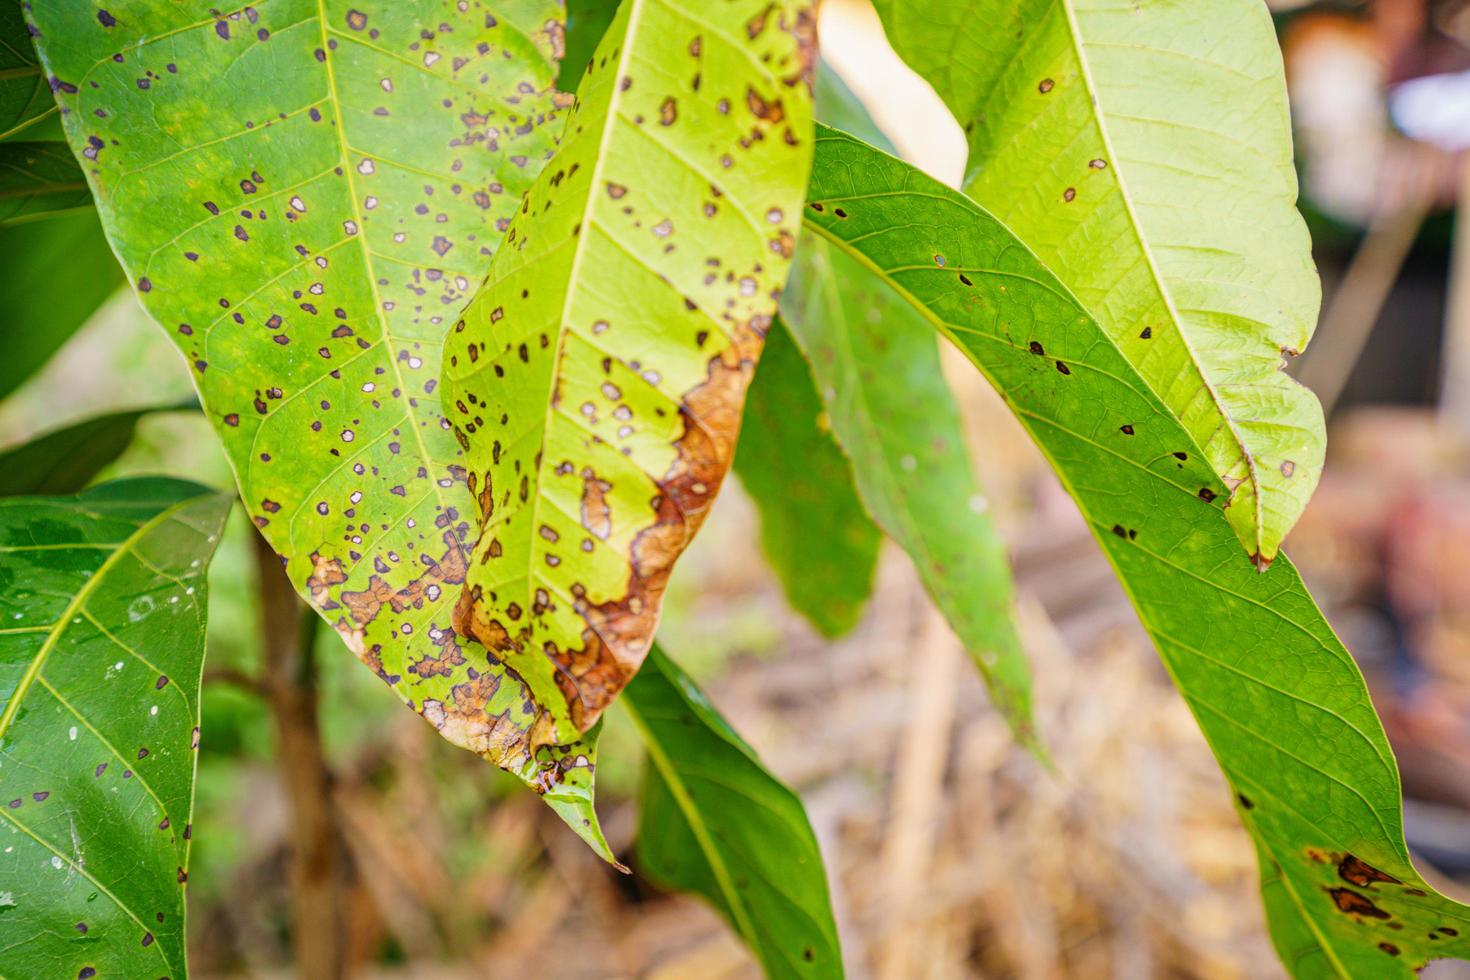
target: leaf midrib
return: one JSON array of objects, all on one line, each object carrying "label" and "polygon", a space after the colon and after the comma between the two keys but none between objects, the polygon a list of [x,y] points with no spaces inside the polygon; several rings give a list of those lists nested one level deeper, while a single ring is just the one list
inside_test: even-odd
[{"label": "leaf midrib", "polygon": [[1106,159],[1114,161],[1114,177],[1125,212],[1153,280],[1182,344],[1204,387],[1247,465],[1254,501],[1255,547],[1257,556],[1261,553],[1264,540],[1264,507],[1262,503],[1262,487],[1253,453],[1247,448],[1234,419],[1225,408],[1214,384],[1207,374],[1187,334],[1169,288],[1159,268],[1148,238],[1144,233],[1107,124],[1101,98],[1092,71],[1074,6],[1074,0],[1057,0],[1064,9],[1072,49],[1077,59],[1091,110],[1090,114],[1102,142]]},{"label": "leaf midrib", "polygon": [[116,550],[103,561],[73,597],[49,631],[46,639],[18,683],[4,711],[0,713],[0,739],[5,735],[17,714],[21,703],[38,676],[45,661],[70,622],[117,562],[134,547],[139,540],[154,529],[194,502],[198,498],[192,497],[172,505],[146,521],[117,545]]}]

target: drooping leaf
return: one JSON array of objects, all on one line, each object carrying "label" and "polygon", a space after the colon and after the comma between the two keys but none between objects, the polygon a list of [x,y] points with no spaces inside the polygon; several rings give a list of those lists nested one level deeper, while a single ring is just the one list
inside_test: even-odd
[{"label": "drooping leaf", "polygon": [[95,214],[90,211],[12,226],[0,226],[0,254],[6,258],[0,265],[0,306],[10,327],[5,334],[5,357],[0,359],[0,399],[16,389],[49,359],[123,283],[123,276]]},{"label": "drooping leaf", "polygon": [[[834,435],[851,458],[859,494],[874,518],[911,557],[927,590],[970,653],[997,705],[1021,740],[1035,745],[1031,714],[1029,670],[1013,619],[1013,583],[1005,549],[990,518],[967,451],[959,408],[942,375],[936,336],[928,323],[858,262],[836,251],[819,236],[807,235],[800,244],[791,284],[783,298],[784,317],[811,363],[819,389],[825,397]],[[839,118],[880,140],[881,136],[857,100],[834,73],[825,72],[818,85],[818,111],[823,118]]]},{"label": "drooping leaf", "polygon": [[601,39],[614,18],[620,0],[567,0],[565,53],[558,72],[557,87],[561,91],[574,92]]},{"label": "drooping leaf", "polygon": [[967,193],[1019,235],[1086,306],[1126,358],[1178,416],[1232,492],[1226,515],[1249,554],[1265,567],[1305,505],[1320,476],[1326,435],[1316,397],[1279,369],[1305,347],[1315,326],[1320,295],[1306,228],[1295,208],[1297,189],[1283,70],[1268,9],[1258,0],[1127,3],[1087,0],[876,0],[890,39],[899,54],[934,86],[967,131],[971,152],[964,186]]},{"label": "drooping leaf", "polygon": [[769,331],[756,375],[749,389],[735,460],[735,472],[759,509],[763,550],[781,581],[788,601],[824,635],[833,638],[852,629],[869,597],[882,538],[854,489],[852,467],[827,426],[823,402],[814,387],[811,370],[779,317]]},{"label": "drooping leaf", "polygon": [[843,969],[821,854],[799,797],[771,774],[690,679],[673,661],[655,646],[627,690],[623,700],[649,751],[643,782],[637,852],[638,866],[660,884],[701,895],[716,907],[760,961],[768,978],[841,978]]},{"label": "drooping leaf", "polygon": [[70,148],[63,142],[17,142],[0,143],[0,225],[33,220],[60,212],[91,208],[91,193]]},{"label": "drooping leaf", "polygon": [[17,138],[32,139],[57,117],[57,107],[33,46],[24,17],[20,0],[3,0],[0,4],[0,142]]},{"label": "drooping leaf", "polygon": [[1317,609],[1289,561],[1281,558],[1263,575],[1240,559],[1235,531],[1220,512],[1226,492],[1190,435],[1062,283],[1003,225],[969,200],[905,164],[844,135],[820,128],[806,226],[880,276],[964,352],[996,387],[1045,453],[1086,517],[1239,797],[1242,818],[1261,851],[1268,913],[1295,918],[1272,925],[1280,954],[1297,976],[1403,976],[1432,956],[1470,957],[1470,909],[1436,893],[1412,867],[1402,833],[1402,804],[1397,767],[1358,668]]},{"label": "drooping leaf", "polygon": [[230,498],[185,481],[149,478],[106,483],[75,497],[22,497],[0,500],[0,840],[0,967],[6,977],[185,977],[184,919],[206,615],[206,569],[230,506]]},{"label": "drooping leaf", "polygon": [[808,70],[814,42],[811,4],[805,0],[737,0],[712,6],[687,0],[626,0],[597,49],[555,156],[530,191],[491,265],[487,282],[446,341],[444,374],[449,417],[463,446],[481,532],[455,619],[459,632],[502,654],[534,698],[514,718],[526,735],[515,751],[570,742],[591,725],[636,671],[650,645],[667,576],[711,504],[732,457],[745,393],[793,251],[812,144]]},{"label": "drooping leaf", "polygon": [[296,584],[362,660],[447,738],[514,770],[537,790],[591,797],[587,752],[517,751],[524,687],[484,649],[455,635],[450,618],[475,528],[458,447],[443,418],[438,389],[442,336],[481,281],[511,212],[549,154],[562,121],[552,83],[563,30],[557,0],[518,0],[457,6],[432,0],[291,0],[209,13],[163,0],[116,0],[103,18],[90,2],[31,4],[37,47],[66,109],[67,137],[80,154],[106,229],[144,305],[182,350],[239,481],[242,499]]},{"label": "drooping leaf", "polygon": [[73,424],[46,432],[25,443],[0,451],[0,497],[22,495],[65,495],[79,493],[107,466],[119,458],[132,442],[139,419],[157,412],[197,409],[197,404],[146,407],[90,417]]}]

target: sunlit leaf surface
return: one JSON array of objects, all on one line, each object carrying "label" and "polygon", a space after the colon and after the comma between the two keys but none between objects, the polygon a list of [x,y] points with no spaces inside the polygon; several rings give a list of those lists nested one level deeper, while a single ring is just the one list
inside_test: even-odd
[{"label": "sunlit leaf surface", "polygon": [[0,500],[0,938],[0,967],[8,977],[185,977],[184,909],[199,718],[199,692],[205,635],[206,569],[230,505],[229,497],[176,480],[142,479],[104,484],[76,497],[19,497]]},{"label": "sunlit leaf surface", "polygon": [[1235,531],[1220,512],[1226,491],[1185,429],[1072,295],[1003,225],[972,202],[907,165],[840,133],[820,128],[807,216],[808,227],[881,277],[963,351],[995,386],[1047,455],[1093,529],[1223,768],[1262,856],[1264,890],[1280,955],[1296,976],[1403,977],[1432,956],[1470,957],[1470,908],[1438,895],[1412,868],[1403,836],[1398,770],[1358,668],[1316,608],[1290,561],[1281,559],[1263,576],[1241,557]]}]

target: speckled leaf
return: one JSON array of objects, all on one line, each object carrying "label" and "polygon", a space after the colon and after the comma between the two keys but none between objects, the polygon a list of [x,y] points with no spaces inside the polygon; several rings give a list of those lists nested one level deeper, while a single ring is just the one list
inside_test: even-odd
[{"label": "speckled leaf", "polygon": [[1319,478],[1326,443],[1322,412],[1314,396],[1279,369],[1307,344],[1316,323],[1320,293],[1305,225],[1294,208],[1297,190],[1282,64],[1268,10],[1260,0],[1148,0],[876,0],[890,39],[899,54],[932,83],[966,129],[971,150],[964,189],[1023,239],[1085,305],[1131,364],[1181,420],[1232,492],[1226,515],[1248,553],[1264,567],[1299,516]]},{"label": "speckled leaf", "polygon": [[197,409],[197,403],[134,409],[90,417],[69,425],[42,433],[29,441],[0,451],[0,497],[22,495],[62,495],[78,493],[94,480],[103,469],[119,458],[132,442],[139,419],[156,412]]},{"label": "speckled leaf", "polygon": [[77,497],[22,497],[0,500],[0,853],[0,973],[8,977],[185,977],[184,919],[206,614],[206,569],[230,506],[230,498],[187,482],[149,478],[103,484]]},{"label": "speckled leaf", "polygon": [[964,352],[996,387],[1051,461],[1089,522],[1238,795],[1242,818],[1261,850],[1268,912],[1296,918],[1272,927],[1284,959],[1297,976],[1402,977],[1431,956],[1470,956],[1470,909],[1435,893],[1412,868],[1402,834],[1402,802],[1397,768],[1357,667],[1318,611],[1289,560],[1281,559],[1264,575],[1239,558],[1237,536],[1220,511],[1225,490],[1186,430],[1068,290],[999,222],[966,198],[906,165],[847,136],[820,129],[807,227],[881,276]]},{"label": "speckled leaf", "polygon": [[534,695],[497,733],[509,754],[569,742],[590,726],[637,669],[651,641],[667,576],[710,505],[732,457],[744,398],[793,251],[812,146],[809,81],[814,22],[809,2],[626,0],[598,48],[556,154],[528,195],[492,263],[486,285],[449,336],[445,350],[445,398],[456,435],[465,447],[480,533],[455,621],[459,631],[499,653]]},{"label": "speckled leaf", "polygon": [[0,143],[0,225],[33,220],[60,212],[92,208],[91,192],[70,148],[63,142],[35,142],[17,141]]},{"label": "speckled leaf", "polygon": [[779,317],[769,330],[758,370],[750,387],[735,460],[735,472],[759,510],[762,549],[779,577],[789,602],[823,635],[835,638],[854,627],[870,595],[882,536],[856,495],[851,464],[833,437],[807,363]]},{"label": "speckled leaf", "polygon": [[770,978],[841,978],[843,967],[821,854],[800,799],[768,771],[683,671],[655,646],[622,700],[644,739],[648,752],[642,791],[637,860],[640,869],[665,886],[700,894],[716,907],[753,952]]},{"label": "speckled leaf", "polygon": [[[966,446],[959,408],[941,372],[937,339],[929,324],[859,263],[837,251],[817,235],[803,237],[783,306],[785,319],[811,363],[835,435],[852,460],[859,494],[874,518],[910,556],[926,588],[966,648],[1018,738],[1034,746],[1028,665],[1013,620],[1013,585],[1007,555],[991,519]],[[818,113],[824,119],[839,119],[875,141],[883,139],[859,102],[834,73],[823,72],[818,85]]]},{"label": "speckled leaf", "polygon": [[43,221],[0,227],[0,254],[6,258],[0,265],[0,305],[8,325],[14,326],[5,332],[6,357],[0,359],[0,397],[4,397],[23,383],[57,351],[123,283],[123,274],[110,249],[94,210],[82,213],[66,214]]},{"label": "speckled leaf", "polygon": [[[540,791],[581,795],[590,814],[590,752],[507,753],[495,732],[525,698],[523,686],[481,647],[455,636],[450,615],[476,528],[458,447],[441,413],[438,383],[442,336],[481,281],[513,208],[548,157],[562,122],[552,84],[562,33],[557,0],[276,0],[218,15],[167,0],[119,0],[106,6],[69,0],[31,6],[39,50],[65,109],[68,138],[81,155],[107,230],[145,306],[184,351],[255,523],[286,560],[290,577],[369,667],[452,741],[511,768]],[[573,826],[597,836],[580,817]]]},{"label": "speckled leaf", "polygon": [[36,139],[38,133],[54,134],[57,109],[49,84],[42,71],[25,20],[20,0],[0,0],[0,141],[16,139]]}]

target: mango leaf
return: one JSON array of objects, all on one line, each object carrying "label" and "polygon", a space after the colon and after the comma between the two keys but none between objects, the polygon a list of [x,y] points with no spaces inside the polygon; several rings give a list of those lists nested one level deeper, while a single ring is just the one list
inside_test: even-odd
[{"label": "mango leaf", "polygon": [[[444,334],[479,284],[513,209],[549,154],[562,121],[552,83],[563,31],[557,0],[520,0],[459,6],[433,0],[263,4],[212,16],[162,0],[117,0],[104,11],[81,1],[30,5],[38,49],[65,108],[68,138],[84,162],[106,229],[144,305],[186,355],[206,411],[220,433],[247,508],[295,583],[366,664],[450,740],[506,766],[565,807],[570,793],[591,809],[591,751],[527,751],[511,719],[526,699],[524,687],[488,651],[455,635],[450,619],[473,534],[474,501],[439,402],[439,355]],[[573,826],[599,839],[592,821],[578,817]]]},{"label": "mango leaf", "polygon": [[106,467],[118,459],[133,441],[138,421],[148,415],[161,412],[197,409],[196,403],[154,406],[89,417],[73,424],[46,432],[25,443],[0,451],[0,497],[20,495],[62,495],[79,493]]},{"label": "mango leaf", "polygon": [[771,978],[840,978],[844,973],[821,854],[799,797],[771,774],[690,679],[673,661],[655,646],[621,700],[644,739],[648,754],[642,790],[636,862],[651,878],[667,887],[696,892],[714,905],[746,943]]},{"label": "mango leaf", "polygon": [[[966,446],[959,409],[941,371],[936,338],[929,324],[859,263],[835,250],[821,237],[808,235],[801,241],[791,284],[783,299],[784,317],[811,364],[837,439],[851,457],[859,495],[876,520],[910,556],[927,590],[970,653],[992,696],[1019,739],[1037,748],[1031,715],[1029,670],[1013,619],[1013,585],[1006,552],[990,518]],[[879,140],[883,139],[861,105],[834,73],[824,72],[818,87],[818,112],[825,118],[839,118]]]},{"label": "mango leaf", "polygon": [[810,368],[779,317],[769,330],[759,368],[749,389],[735,461],[735,472],[759,509],[762,547],[781,582],[788,600],[822,635],[835,638],[854,627],[870,594],[882,537],[857,496],[851,465],[828,428],[823,403],[814,386]]},{"label": "mango leaf", "polygon": [[21,142],[0,143],[0,225],[33,220],[59,212],[90,208],[92,203],[87,183],[69,147],[63,142]]},{"label": "mango leaf", "polygon": [[206,615],[206,569],[230,506],[230,498],[188,482],[148,477],[104,484],[75,497],[23,497],[0,500],[0,767],[0,968],[11,977],[186,976],[184,919]]},{"label": "mango leaf", "polygon": [[687,0],[627,0],[598,46],[555,156],[525,198],[480,292],[446,341],[444,379],[454,433],[464,447],[480,534],[455,620],[457,630],[498,653],[532,693],[503,731],[522,730],[515,753],[571,742],[587,729],[635,673],[651,644],[667,576],[710,506],[733,456],[743,402],[794,248],[812,144],[809,74],[814,42],[811,3],[736,0],[712,6]]},{"label": "mango leaf", "polygon": [[1259,0],[1222,0],[1206,3],[1119,3],[1095,0],[876,0],[890,39],[898,53],[932,84],[966,129],[971,150],[964,190],[1020,236],[1091,312],[1121,352],[1188,429],[1232,493],[1226,515],[1248,553],[1264,569],[1301,513],[1319,477],[1326,443],[1322,414],[1315,397],[1280,369],[1308,344],[1321,300],[1305,225],[1295,208],[1297,189],[1282,65],[1269,12]]},{"label": "mango leaf", "polygon": [[33,139],[57,118],[57,106],[52,96],[50,86],[41,69],[24,17],[20,0],[0,0],[0,142],[17,138]]},{"label": "mango leaf", "polygon": [[123,275],[103,233],[96,214],[91,212],[66,214],[43,221],[0,227],[0,254],[6,257],[0,265],[0,302],[8,322],[17,327],[6,331],[6,356],[0,360],[0,399],[14,391],[52,356],[123,283]]},{"label": "mango leaf", "polygon": [[1437,894],[1412,867],[1403,836],[1398,770],[1358,668],[1315,606],[1290,561],[1282,558],[1263,576],[1239,558],[1235,531],[1220,512],[1226,492],[1190,435],[1062,283],[1000,222],[966,198],[910,167],[850,137],[820,127],[806,226],[879,276],[964,352],[1000,392],[1051,462],[1083,511],[1237,794],[1243,819],[1259,848],[1269,914],[1280,954],[1297,976],[1405,976],[1434,956],[1470,957],[1470,908]]},{"label": "mango leaf", "polygon": [[567,0],[565,55],[562,59],[557,78],[557,89],[574,93],[598,45],[615,16],[620,0]]}]

